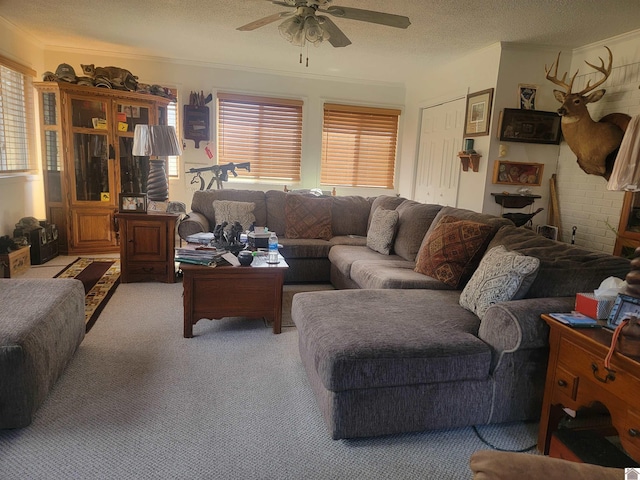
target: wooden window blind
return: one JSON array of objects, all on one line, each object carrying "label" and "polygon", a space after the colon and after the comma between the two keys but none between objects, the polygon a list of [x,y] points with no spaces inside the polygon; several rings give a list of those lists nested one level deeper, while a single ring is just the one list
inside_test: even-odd
[{"label": "wooden window blind", "polygon": [[251,162],[251,171],[242,174],[242,178],[299,181],[302,145],[302,112],[303,102],[298,100],[219,93],[217,97],[218,131],[218,164]]},{"label": "wooden window blind", "polygon": [[36,72],[10,60],[0,56],[0,172],[22,172],[36,169],[34,155],[35,149],[33,144],[34,138],[34,106],[32,80]]},{"label": "wooden window blind", "polygon": [[321,177],[321,184],[360,187],[378,187],[394,189],[394,181],[398,126],[400,110],[365,107],[326,103],[324,107]]}]

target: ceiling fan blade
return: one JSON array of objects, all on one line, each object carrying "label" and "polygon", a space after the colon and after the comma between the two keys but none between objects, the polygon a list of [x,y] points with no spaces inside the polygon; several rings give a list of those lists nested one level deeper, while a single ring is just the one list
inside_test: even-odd
[{"label": "ceiling fan blade", "polygon": [[271,0],[271,3],[278,5],[289,7],[295,7],[295,4],[284,2],[286,1]]},{"label": "ceiling fan blade", "polygon": [[329,43],[334,47],[346,47],[352,43],[349,39],[335,24],[332,20],[325,16],[317,15],[317,17],[323,30],[329,34]]},{"label": "ceiling fan blade", "polygon": [[293,15],[294,12],[279,12],[281,13],[274,14],[252,22],[243,26],[237,28],[236,30],[243,31],[251,31],[289,16]]},{"label": "ceiling fan blade", "polygon": [[333,6],[321,11],[324,13],[328,13],[334,16],[344,18],[379,24],[393,27],[406,29],[411,23],[408,17],[380,12],[347,7]]}]

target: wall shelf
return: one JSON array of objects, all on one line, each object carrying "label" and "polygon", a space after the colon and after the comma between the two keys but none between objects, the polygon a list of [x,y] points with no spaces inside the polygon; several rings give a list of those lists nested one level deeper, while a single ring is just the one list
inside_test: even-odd
[{"label": "wall shelf", "polygon": [[490,193],[494,198],[496,203],[500,205],[504,208],[523,208],[526,206],[533,204],[535,200],[542,197],[539,195],[526,195],[503,193]]},{"label": "wall shelf", "polygon": [[470,166],[473,172],[478,172],[479,166],[479,161],[482,155],[476,154],[468,154],[464,152],[459,152],[457,156],[461,159],[462,167],[463,171],[468,171]]}]

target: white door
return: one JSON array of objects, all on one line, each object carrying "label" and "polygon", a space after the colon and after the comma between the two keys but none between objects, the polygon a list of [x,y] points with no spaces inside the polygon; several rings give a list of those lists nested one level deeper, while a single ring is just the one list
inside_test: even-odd
[{"label": "white door", "polygon": [[459,179],[461,163],[457,155],[462,148],[463,142],[463,128],[465,116],[465,98],[423,109],[421,117],[421,127],[414,197],[415,201],[457,207]]}]

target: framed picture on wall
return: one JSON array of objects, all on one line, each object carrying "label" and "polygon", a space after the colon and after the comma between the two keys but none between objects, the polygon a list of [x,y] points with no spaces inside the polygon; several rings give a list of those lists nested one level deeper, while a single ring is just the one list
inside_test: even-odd
[{"label": "framed picture on wall", "polygon": [[530,110],[535,110],[535,103],[538,86],[531,84],[518,84],[518,101],[521,109]]},{"label": "framed picture on wall", "polygon": [[494,89],[492,88],[487,90],[472,93],[467,96],[464,135],[466,137],[489,135],[490,119],[493,93]]},{"label": "framed picture on wall", "polygon": [[499,129],[499,140],[504,141],[545,144],[559,144],[561,139],[561,117],[555,112],[540,111],[523,109],[511,109],[505,108],[501,115]]}]

